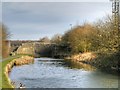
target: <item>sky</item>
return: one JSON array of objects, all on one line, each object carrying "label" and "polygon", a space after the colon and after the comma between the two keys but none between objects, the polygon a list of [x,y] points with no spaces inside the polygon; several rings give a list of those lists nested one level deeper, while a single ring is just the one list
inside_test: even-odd
[{"label": "sky", "polygon": [[113,0],[0,0],[3,2],[108,2]]},{"label": "sky", "polygon": [[[99,19],[101,19],[105,16],[109,14],[111,14],[111,2],[70,2],[9,2],[5,1],[7,2],[2,2],[2,23],[4,23],[7,27],[9,31],[12,35],[10,39],[13,40],[37,40],[40,38],[47,36],[50,38],[55,34],[62,34],[64,33],[71,28],[70,23],[73,26],[77,24],[82,24],[85,22],[93,22]],[[101,0],[104,1],[106,0]]]}]

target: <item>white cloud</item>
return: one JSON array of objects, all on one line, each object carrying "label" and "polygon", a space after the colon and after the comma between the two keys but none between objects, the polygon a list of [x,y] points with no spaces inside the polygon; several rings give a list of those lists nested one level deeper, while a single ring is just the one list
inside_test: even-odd
[{"label": "white cloud", "polygon": [[99,18],[101,18],[107,14],[111,13],[111,3],[106,3],[101,2],[97,3],[96,2],[92,3],[82,3],[84,2],[78,3],[56,3],[48,3],[42,2],[38,3],[28,3],[30,2],[23,3],[25,2],[17,3],[5,3],[7,2],[3,3],[3,19],[4,23],[8,26],[9,30],[15,35],[11,38],[14,39],[30,39],[37,38],[35,39],[45,36],[49,36],[50,38],[53,34],[58,33],[63,33],[70,28],[69,24],[71,24],[75,25],[77,21],[81,24],[82,23],[85,21],[93,22],[94,21]]}]

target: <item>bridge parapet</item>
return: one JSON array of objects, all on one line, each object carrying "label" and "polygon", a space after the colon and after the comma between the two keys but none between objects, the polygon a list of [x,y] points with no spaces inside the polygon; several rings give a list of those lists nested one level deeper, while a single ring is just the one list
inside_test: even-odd
[{"label": "bridge parapet", "polygon": [[62,57],[69,56],[70,52],[70,48],[66,45],[62,44],[51,43],[47,43],[35,41],[30,41],[32,42],[28,41],[25,42],[21,41],[12,41],[11,44],[12,51],[11,49],[12,55],[17,54],[25,54],[34,55],[36,57],[59,57],[57,58]]},{"label": "bridge parapet", "polygon": [[19,47],[16,52],[18,54],[25,54],[34,55],[34,44],[32,43],[23,43],[25,44],[21,44],[23,45]]}]

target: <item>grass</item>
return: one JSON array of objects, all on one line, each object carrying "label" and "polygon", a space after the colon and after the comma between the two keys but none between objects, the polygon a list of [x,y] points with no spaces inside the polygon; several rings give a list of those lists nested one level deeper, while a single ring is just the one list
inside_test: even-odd
[{"label": "grass", "polygon": [[14,59],[17,58],[21,57],[23,55],[16,55],[14,56],[10,56],[6,58],[1,62],[0,63],[0,77],[3,77],[1,78],[0,79],[0,88],[13,88],[11,84],[9,83],[9,79],[8,78],[4,73],[5,66]]}]

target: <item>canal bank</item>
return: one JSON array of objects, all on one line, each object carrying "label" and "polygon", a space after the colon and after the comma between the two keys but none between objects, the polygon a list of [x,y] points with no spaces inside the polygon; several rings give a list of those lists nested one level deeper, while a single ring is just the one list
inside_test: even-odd
[{"label": "canal bank", "polygon": [[11,80],[9,78],[9,73],[14,66],[17,65],[22,65],[32,63],[34,60],[34,58],[30,56],[24,55],[15,55],[17,56],[13,56],[9,57],[1,62],[0,62],[2,66],[2,73],[1,71],[2,80],[1,87],[4,88],[13,88],[15,87],[11,84]]},{"label": "canal bank", "polygon": [[83,53],[72,55],[70,57],[64,58],[75,62],[78,62],[88,64],[93,66],[97,68],[98,69],[99,69],[104,72],[110,73],[118,75],[119,73],[120,68],[118,67],[119,63],[118,61],[119,59],[119,54],[118,53],[116,54],[106,54],[106,55],[93,52],[87,52]]}]

